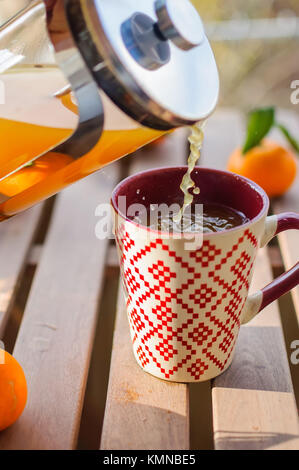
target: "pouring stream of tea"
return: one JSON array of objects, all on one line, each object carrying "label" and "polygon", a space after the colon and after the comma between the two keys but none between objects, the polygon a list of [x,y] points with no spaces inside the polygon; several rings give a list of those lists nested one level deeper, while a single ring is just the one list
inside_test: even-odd
[{"label": "pouring stream of tea", "polygon": [[[180,188],[184,194],[184,200],[183,205],[178,213],[173,216],[174,223],[180,223],[182,219],[184,212],[193,202],[194,194],[200,194],[200,188],[196,187],[195,183],[192,179],[191,175],[200,157],[203,142],[204,134],[203,132],[205,124],[205,120],[203,123],[194,125],[191,128],[191,134],[188,139],[190,144],[190,154],[188,160],[188,169],[183,178],[181,183]],[[193,194],[189,192],[192,187],[193,189]]]}]

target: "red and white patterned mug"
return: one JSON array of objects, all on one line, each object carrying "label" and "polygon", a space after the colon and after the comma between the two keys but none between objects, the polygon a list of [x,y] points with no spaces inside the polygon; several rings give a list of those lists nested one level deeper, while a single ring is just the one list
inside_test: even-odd
[{"label": "red and white patterned mug", "polygon": [[259,292],[247,296],[253,272],[253,267],[258,248],[265,245],[277,234],[288,229],[299,229],[299,214],[289,213],[267,217],[269,202],[267,195],[259,186],[243,177],[227,172],[197,167],[193,175],[196,185],[202,190],[196,202],[201,203],[210,202],[223,204],[243,212],[250,219],[246,224],[222,232],[203,234],[202,247],[186,250],[184,237],[179,239],[137,224],[127,217],[126,210],[120,207],[119,201],[126,197],[126,207],[136,204],[148,205],[179,201],[181,197],[179,186],[186,167],[175,167],[147,171],[130,177],[119,184],[113,192],[112,203],[115,219],[115,235],[119,250],[122,277],[126,298],[128,316],[135,357],[139,365],[147,372],[161,379],[179,382],[198,382],[214,378],[226,370],[232,362],[233,352],[241,324],[247,323],[267,305],[299,284],[299,264]]}]

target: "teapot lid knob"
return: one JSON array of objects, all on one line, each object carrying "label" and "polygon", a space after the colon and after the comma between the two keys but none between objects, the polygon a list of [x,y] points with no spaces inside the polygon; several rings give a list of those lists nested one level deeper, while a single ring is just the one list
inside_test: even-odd
[{"label": "teapot lid knob", "polygon": [[197,11],[190,1],[191,0],[156,0],[155,5],[155,9],[158,20],[157,26],[164,39],[169,39],[179,48],[186,51],[198,46],[203,42],[205,36],[204,29],[201,19]]}]

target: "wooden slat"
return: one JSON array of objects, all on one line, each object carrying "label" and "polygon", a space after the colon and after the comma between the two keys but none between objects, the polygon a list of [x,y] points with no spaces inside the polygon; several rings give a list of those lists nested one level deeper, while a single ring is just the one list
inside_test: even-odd
[{"label": "wooden slat", "polygon": [[101,448],[109,450],[123,450],[162,449],[166,450],[177,449],[188,449],[189,441],[187,391],[187,386],[159,380],[143,372],[134,359],[129,331],[125,305],[122,291],[120,291],[116,325],[115,329],[110,377],[102,438]]},{"label": "wooden slat", "polygon": [[[233,363],[229,370],[214,381],[213,394],[213,408],[215,443],[216,449],[289,449],[298,448],[299,444],[298,418],[279,316],[278,306],[275,302],[247,326],[242,326]],[[224,168],[228,157],[233,148],[241,144],[244,133],[244,127],[243,120],[239,114],[229,111],[217,112],[212,118],[207,127],[205,151],[203,158],[204,164],[211,167]],[[265,286],[272,278],[267,251],[261,250],[258,257],[252,291]]]},{"label": "wooden slat", "polygon": [[94,175],[64,191],[59,197],[55,207],[52,221],[33,284],[16,344],[14,354],[24,368],[28,383],[28,402],[23,415],[15,425],[0,435],[0,449],[70,449],[75,447],[76,443],[94,334],[98,304],[102,281],[108,240],[100,241],[95,237],[95,227],[97,220],[95,216],[95,208],[101,202],[108,202],[112,189],[116,183],[117,167],[110,167],[104,174]]},{"label": "wooden slat", "polygon": [[[288,269],[295,265],[299,259],[298,241],[299,237],[298,231],[290,230],[279,235],[278,239],[281,249],[285,266]],[[284,196],[273,201],[272,207],[276,213],[293,211],[299,213],[299,178],[297,174],[296,181],[290,190]],[[289,112],[281,112],[278,117],[280,121],[286,125],[293,135],[297,137],[299,133],[299,121],[298,114]],[[297,288],[293,289],[292,294],[298,321],[299,324],[299,285]],[[277,130],[272,136],[285,144],[285,140]]]},{"label": "wooden slat", "polygon": [[[298,417],[290,375],[280,321],[277,303],[273,303],[249,324],[242,327],[238,341],[232,366],[221,376],[214,380],[213,397],[214,428],[216,449],[279,449],[283,450],[299,448],[299,436]],[[272,276],[266,250],[261,250],[258,257],[252,291],[262,287],[271,281]]]},{"label": "wooden slat", "polygon": [[36,231],[43,207],[43,205],[39,205],[34,208],[7,221],[1,223],[0,228],[0,319],[0,338],[1,338],[11,310],[19,280],[23,272],[27,256],[29,250]]},{"label": "wooden slat", "polygon": [[[141,370],[134,359],[132,349],[122,292],[120,291],[120,297],[116,323],[106,409],[102,436],[101,449],[121,449],[189,449],[189,414],[188,387],[183,384],[176,384],[156,379]],[[186,163],[186,131],[177,131],[163,143],[149,149],[143,149],[131,162],[131,174],[150,168],[171,165],[180,165]]]}]

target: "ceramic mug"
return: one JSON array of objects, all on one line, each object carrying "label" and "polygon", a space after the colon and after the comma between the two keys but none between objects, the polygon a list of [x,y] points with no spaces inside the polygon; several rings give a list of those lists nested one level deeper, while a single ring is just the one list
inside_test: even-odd
[{"label": "ceramic mug", "polygon": [[127,208],[134,204],[146,205],[176,202],[181,202],[180,184],[187,167],[174,167],[146,171],[130,177],[121,182],[113,192],[112,201],[115,222],[114,229],[117,242],[134,354],[139,365],[147,372],[161,379],[179,382],[199,382],[214,378],[226,370],[231,364],[240,326],[249,321],[271,302],[299,284],[299,264],[263,289],[248,297],[248,292],[253,272],[254,263],[258,249],[264,246],[277,234],[287,229],[299,229],[299,214],[289,213],[267,217],[269,202],[267,195],[258,185],[243,177],[228,172],[198,167],[193,173],[193,178],[201,193],[195,197],[195,203],[218,203],[226,205],[244,213],[249,220],[243,225],[221,232],[203,234],[202,246],[186,249],[185,234],[178,239],[168,234],[139,225],[128,217],[123,202],[125,196]]}]

